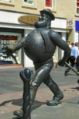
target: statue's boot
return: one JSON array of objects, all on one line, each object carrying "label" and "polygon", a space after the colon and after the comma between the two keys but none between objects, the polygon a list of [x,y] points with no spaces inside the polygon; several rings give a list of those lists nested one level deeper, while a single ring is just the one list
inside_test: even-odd
[{"label": "statue's boot", "polygon": [[55,106],[61,103],[62,98],[63,100],[63,96],[62,92],[60,92],[58,93],[62,93],[58,95],[53,97],[53,99],[49,101],[47,101],[47,105],[50,106]]},{"label": "statue's boot", "polygon": [[53,81],[51,77],[49,75],[49,79],[45,79],[44,82],[49,88],[52,92],[54,95],[52,99],[53,100],[47,101],[47,105],[50,106],[55,106],[61,103],[61,99],[62,100],[64,96],[62,92],[59,88],[57,84]]}]

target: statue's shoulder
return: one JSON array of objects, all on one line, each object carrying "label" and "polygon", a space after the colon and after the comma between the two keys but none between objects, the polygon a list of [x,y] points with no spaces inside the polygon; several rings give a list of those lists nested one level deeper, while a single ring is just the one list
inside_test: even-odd
[{"label": "statue's shoulder", "polygon": [[53,37],[54,35],[54,38],[57,34],[57,32],[56,32],[52,29],[49,30],[49,35]]},{"label": "statue's shoulder", "polygon": [[35,34],[37,32],[36,29],[34,29],[28,33],[28,36],[31,35]]},{"label": "statue's shoulder", "polygon": [[49,29],[49,32],[51,33],[55,33],[57,32],[52,29]]}]

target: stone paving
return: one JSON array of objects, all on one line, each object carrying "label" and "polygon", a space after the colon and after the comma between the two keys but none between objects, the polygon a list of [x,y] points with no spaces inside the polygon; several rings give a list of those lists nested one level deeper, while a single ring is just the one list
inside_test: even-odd
[{"label": "stone paving", "polygon": [[[75,119],[79,119],[79,87],[77,83],[78,76],[77,76],[71,71],[69,75],[66,77],[64,77],[64,72],[65,68],[59,68],[58,66],[58,68],[51,72],[51,74],[55,81],[57,82],[64,94],[64,99],[62,100],[62,104],[61,104],[57,106],[51,107],[53,106],[48,106],[46,105],[46,101],[51,99],[52,98],[52,94],[48,88],[43,84],[42,84],[37,93],[36,98],[34,105],[33,112],[32,110],[31,116],[32,114],[32,119],[71,119],[69,118]],[[13,112],[20,109],[22,105],[22,83],[19,77],[19,71],[23,69],[24,68],[20,67],[18,68],[14,68],[4,69],[0,70],[0,74],[1,76],[0,80],[1,84],[5,87],[0,87],[0,119],[14,119],[15,115],[14,117]],[[4,83],[6,82],[7,84]],[[6,76],[6,80],[5,78]],[[6,85],[3,85],[4,84]]]}]

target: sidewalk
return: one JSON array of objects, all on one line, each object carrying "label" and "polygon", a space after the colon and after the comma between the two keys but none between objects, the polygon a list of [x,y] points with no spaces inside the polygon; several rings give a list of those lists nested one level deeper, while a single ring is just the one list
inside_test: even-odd
[{"label": "sidewalk", "polygon": [[[64,77],[64,68],[56,68],[58,69],[53,69],[55,70],[51,72],[51,74],[54,79],[59,85],[64,94],[64,99],[63,99],[61,104],[57,106],[48,106],[46,105],[46,101],[51,99],[52,98],[52,94],[48,88],[43,84],[42,84],[37,93],[36,98],[34,105],[34,108],[31,114],[31,119],[72,119],[79,119],[79,88],[77,82],[76,84],[78,77],[72,72],[70,72],[70,75],[66,77]],[[0,95],[0,119],[14,119],[15,115],[14,117],[13,112],[20,109],[22,105],[22,81],[21,83],[20,79],[16,81],[17,78],[20,78],[17,75],[22,68],[21,69],[19,68],[15,69],[11,68],[13,69],[9,69],[9,71],[6,71],[6,69],[0,73],[2,74],[2,72],[7,72],[6,74],[6,78],[7,78],[6,82],[8,82],[8,83],[5,87],[1,87],[2,89],[1,88],[2,93]],[[5,75],[1,78],[3,78],[3,80],[0,79],[1,83],[5,83]],[[13,75],[14,75],[16,79],[14,79]],[[8,80],[8,76],[10,79],[12,80]],[[11,76],[12,74],[12,78]],[[7,87],[8,85],[8,89]]]},{"label": "sidewalk", "polygon": [[6,64],[4,65],[0,65],[0,69],[9,68],[21,68],[23,66],[20,64]]}]

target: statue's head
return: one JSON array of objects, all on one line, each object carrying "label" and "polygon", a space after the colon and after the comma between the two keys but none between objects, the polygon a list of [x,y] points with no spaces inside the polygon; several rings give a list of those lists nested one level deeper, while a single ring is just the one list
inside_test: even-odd
[{"label": "statue's head", "polygon": [[35,23],[35,27],[38,28],[46,27],[50,27],[51,23],[52,22],[50,21],[55,19],[55,17],[50,9],[44,9],[40,11],[40,16],[39,20]]},{"label": "statue's head", "polygon": [[49,9],[44,9],[40,11],[41,16],[45,15],[48,19],[53,20],[55,19],[55,17],[51,10]]}]

